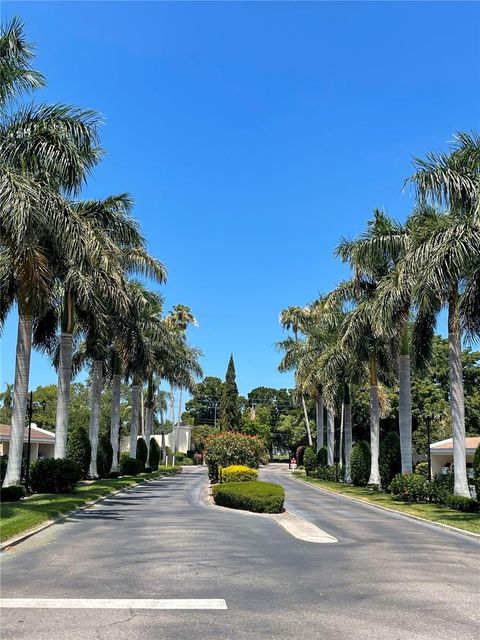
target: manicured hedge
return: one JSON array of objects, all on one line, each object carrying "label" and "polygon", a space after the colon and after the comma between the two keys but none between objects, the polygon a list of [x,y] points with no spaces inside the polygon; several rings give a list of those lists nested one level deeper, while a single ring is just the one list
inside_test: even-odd
[{"label": "manicured hedge", "polygon": [[248,467],[240,465],[232,465],[222,469],[221,472],[221,482],[225,483],[234,482],[242,482],[253,481],[257,479],[257,471]]},{"label": "manicured hedge", "polygon": [[207,437],[205,443],[205,459],[207,463],[210,480],[214,482],[218,481],[219,469],[227,467],[231,465],[242,465],[257,469],[265,452],[265,443],[258,437],[235,432],[222,432]]},{"label": "manicured hedge", "polygon": [[240,509],[262,513],[280,513],[283,508],[285,496],[283,487],[277,484],[255,481],[239,482],[221,484],[213,487],[213,496],[215,504],[235,509]]},{"label": "manicured hedge", "polygon": [[149,445],[149,464],[152,469],[157,471],[160,461],[160,454],[161,456],[160,448],[155,438],[151,437]]},{"label": "manicured hedge", "polygon": [[315,450],[311,447],[306,447],[304,451],[303,460],[303,464],[305,468],[306,475],[314,475],[317,468],[317,456]]},{"label": "manicured hedge", "polygon": [[67,441],[66,452],[65,458],[79,465],[83,478],[87,477],[89,469],[91,457],[91,447],[87,430],[82,427],[77,427],[70,430],[69,429]]},{"label": "manicured hedge", "polygon": [[359,486],[365,486],[369,480],[371,463],[370,454],[370,449],[367,443],[363,441],[359,441],[353,446],[350,461],[350,469],[352,484]]},{"label": "manicured hedge", "polygon": [[480,501],[472,498],[466,497],[450,494],[447,498],[446,502],[446,506],[452,509],[468,513],[480,513]]},{"label": "manicured hedge", "polygon": [[123,475],[136,475],[143,471],[145,463],[140,460],[136,458],[131,458],[127,452],[123,452],[120,457],[120,464],[119,462],[120,473]]},{"label": "manicured hedge", "polygon": [[31,465],[30,484],[31,488],[34,493],[72,493],[76,483],[82,478],[82,472],[80,466],[76,463],[68,459],[43,458],[38,460]]},{"label": "manicured hedge", "polygon": [[476,449],[473,462],[474,478],[474,484],[476,492],[477,500],[480,500],[480,444]]},{"label": "manicured hedge", "polygon": [[137,441],[136,459],[141,462],[141,470],[145,467],[147,459],[148,452],[146,443],[143,437],[139,437]]}]

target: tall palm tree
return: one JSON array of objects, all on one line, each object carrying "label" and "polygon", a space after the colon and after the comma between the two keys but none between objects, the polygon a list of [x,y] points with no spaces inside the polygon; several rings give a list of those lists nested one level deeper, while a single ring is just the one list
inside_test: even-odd
[{"label": "tall palm tree", "polygon": [[420,200],[447,207],[447,213],[433,217],[420,229],[405,260],[409,267],[409,276],[415,284],[414,293],[420,307],[435,312],[439,306],[446,306],[448,314],[449,363],[451,420],[454,456],[455,494],[469,497],[469,492],[466,471],[465,438],[465,408],[461,354],[462,326],[473,336],[480,336],[480,261],[478,251],[480,235],[480,139],[476,134],[460,133],[450,153],[430,154],[424,159],[415,159],[414,164],[416,171],[410,179],[416,189]]},{"label": "tall palm tree", "polygon": [[3,29],[0,35],[0,70],[5,81],[1,91],[0,134],[0,227],[1,231],[0,290],[2,301],[0,320],[2,325],[13,304],[17,303],[19,315],[10,454],[4,486],[20,483],[24,427],[27,398],[33,323],[40,310],[52,300],[54,277],[48,254],[48,248],[55,244],[74,260],[81,260],[94,252],[94,239],[65,201],[63,195],[77,191],[91,168],[98,160],[97,133],[98,118],[94,113],[60,105],[16,107],[16,100],[23,90],[31,90],[43,83],[42,77],[30,68],[32,47],[25,42],[22,24],[18,20]]}]

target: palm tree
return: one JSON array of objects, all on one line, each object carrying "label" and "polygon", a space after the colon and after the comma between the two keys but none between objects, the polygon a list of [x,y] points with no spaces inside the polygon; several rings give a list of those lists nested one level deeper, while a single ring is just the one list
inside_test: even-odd
[{"label": "palm tree", "polygon": [[6,82],[1,91],[0,139],[0,220],[2,243],[0,250],[0,291],[2,299],[0,321],[2,325],[13,304],[17,302],[19,315],[10,452],[4,486],[20,483],[24,427],[28,387],[33,321],[43,307],[52,301],[54,274],[48,259],[48,246],[57,245],[74,260],[83,260],[94,252],[94,241],[85,227],[68,205],[61,194],[73,193],[81,186],[89,170],[100,159],[97,144],[97,117],[94,113],[60,105],[19,107],[16,111],[10,106],[23,90],[30,90],[42,84],[43,77],[30,69],[31,47],[24,41],[22,24],[16,19],[2,31],[0,37],[0,70]]},{"label": "palm tree", "polygon": [[461,354],[462,326],[473,336],[480,336],[480,261],[478,257],[478,248],[480,240],[480,138],[475,134],[460,133],[449,154],[430,154],[424,159],[416,159],[414,163],[416,171],[409,181],[414,184],[420,200],[447,207],[447,213],[433,217],[421,227],[405,260],[409,268],[409,276],[414,284],[414,294],[420,307],[434,313],[441,306],[446,306],[448,311],[448,330],[451,420],[454,456],[455,494],[468,497],[469,493],[466,471],[465,440],[465,408]]}]

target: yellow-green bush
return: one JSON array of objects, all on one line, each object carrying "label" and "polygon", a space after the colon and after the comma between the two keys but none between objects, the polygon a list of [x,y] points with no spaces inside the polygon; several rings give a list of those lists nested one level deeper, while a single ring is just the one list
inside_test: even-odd
[{"label": "yellow-green bush", "polygon": [[257,479],[257,470],[241,465],[233,465],[226,467],[221,470],[221,483],[232,482],[243,482],[252,481]]}]

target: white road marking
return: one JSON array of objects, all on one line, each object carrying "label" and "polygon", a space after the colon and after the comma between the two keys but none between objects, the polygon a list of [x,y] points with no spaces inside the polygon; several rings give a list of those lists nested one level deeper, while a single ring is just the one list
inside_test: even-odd
[{"label": "white road marking", "polygon": [[0,600],[0,608],[31,608],[54,609],[138,609],[161,610],[227,610],[226,600],[222,599],[85,599],[79,598],[53,599],[31,598],[5,598]]},{"label": "white road marking", "polygon": [[278,515],[274,515],[273,519],[289,533],[298,539],[309,542],[318,543],[336,543],[338,540],[315,525],[305,519],[290,512],[286,512]]}]

